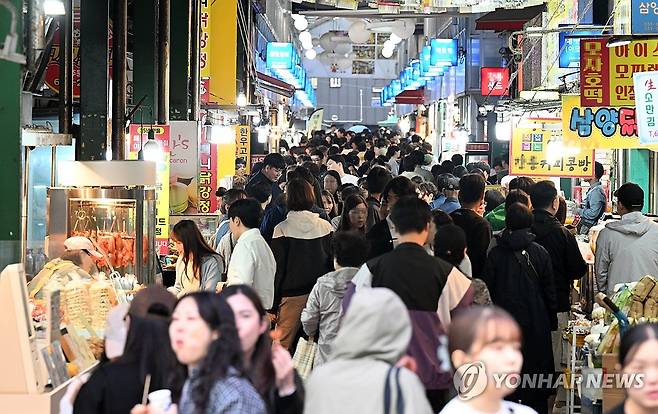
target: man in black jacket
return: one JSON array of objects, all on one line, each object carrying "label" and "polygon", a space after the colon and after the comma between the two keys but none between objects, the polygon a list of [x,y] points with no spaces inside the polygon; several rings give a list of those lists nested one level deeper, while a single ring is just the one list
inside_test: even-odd
[{"label": "man in black jacket", "polygon": [[467,174],[460,179],[459,188],[460,188],[459,197],[461,208],[454,211],[451,216],[455,224],[463,229],[467,237],[467,252],[472,264],[472,277],[482,279],[487,257],[487,251],[491,241],[492,233],[489,222],[483,218],[484,207],[485,181],[481,174]]},{"label": "man in black jacket", "polygon": [[390,172],[385,167],[375,166],[368,172],[366,180],[367,184],[367,189],[369,194],[366,200],[368,205],[368,216],[366,222],[366,231],[368,231],[376,224],[384,219],[381,215],[381,206],[382,194],[386,186],[393,178]]},{"label": "man in black jacket", "polygon": [[[277,153],[269,153],[264,159],[262,168],[248,183],[245,188],[246,193],[251,197],[252,195],[252,189],[258,184],[264,182],[271,184],[272,192],[272,196],[271,200],[273,201],[277,200],[282,191],[278,184],[278,181],[286,167],[285,161],[282,155]],[[268,207],[273,206],[271,202]]]},{"label": "man in black jacket", "polygon": [[531,191],[531,200],[534,210],[534,223],[531,230],[536,236],[535,241],[547,250],[551,258],[555,282],[557,302],[558,322],[558,330],[553,333],[553,348],[556,372],[562,370],[561,364],[566,364],[566,355],[562,359],[563,351],[561,336],[562,329],[566,328],[571,306],[571,289],[574,280],[578,280],[587,273],[587,265],[582,256],[574,235],[555,218],[559,205],[559,200],[555,186],[552,181],[542,181],[535,184]]}]

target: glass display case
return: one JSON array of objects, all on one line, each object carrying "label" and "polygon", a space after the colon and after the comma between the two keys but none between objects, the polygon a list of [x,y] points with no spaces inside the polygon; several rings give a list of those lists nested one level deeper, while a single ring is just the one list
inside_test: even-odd
[{"label": "glass display case", "polygon": [[48,214],[47,221],[48,235],[47,239],[49,258],[58,257],[64,252],[64,242],[68,237],[81,236],[89,238],[104,258],[97,261],[98,269],[108,274],[118,274],[122,276],[135,275],[137,282],[144,284],[154,283],[156,265],[155,248],[155,189],[139,187],[82,188],[48,188]]}]

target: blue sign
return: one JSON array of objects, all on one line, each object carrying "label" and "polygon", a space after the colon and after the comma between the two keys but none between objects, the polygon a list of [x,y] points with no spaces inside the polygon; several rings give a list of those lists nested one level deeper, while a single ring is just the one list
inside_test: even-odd
[{"label": "blue sign", "polygon": [[457,59],[458,43],[457,39],[431,39],[431,57],[430,62],[432,67],[457,66]]},{"label": "blue sign", "polygon": [[267,43],[266,60],[267,69],[293,69],[293,63],[296,55],[292,43]]},{"label": "blue sign", "polygon": [[654,1],[631,0],[631,34],[654,34],[658,33],[658,2]]},{"label": "blue sign", "polygon": [[566,32],[559,32],[559,51],[560,49],[559,64],[559,68],[576,68],[580,66],[580,42],[581,38],[601,36],[601,30],[580,30],[582,31]]}]

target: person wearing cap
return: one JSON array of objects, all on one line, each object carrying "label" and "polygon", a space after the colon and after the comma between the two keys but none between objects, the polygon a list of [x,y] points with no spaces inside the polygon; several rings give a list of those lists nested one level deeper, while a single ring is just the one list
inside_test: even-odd
[{"label": "person wearing cap", "polygon": [[450,177],[446,180],[443,192],[445,196],[445,200],[439,207],[438,205],[438,209],[445,212],[449,214],[461,208],[461,205],[458,198],[459,194],[459,179],[453,176],[454,177]]},{"label": "person wearing cap", "polygon": [[149,390],[171,389],[170,377],[173,372],[181,368],[169,343],[169,326],[171,315],[176,304],[176,298],[163,287],[158,285],[153,285],[139,291],[132,300],[125,319],[128,325],[125,346],[120,357],[101,363],[88,380],[80,389],[73,406],[73,413],[129,413],[134,406],[141,403],[147,375],[151,377]]},{"label": "person wearing cap", "polygon": [[97,251],[93,244],[87,237],[75,236],[67,239],[64,243],[65,251],[61,257],[54,259],[47,263],[44,267],[27,285],[28,293],[29,297],[40,299],[43,295],[43,288],[51,282],[57,282],[60,288],[72,280],[94,280],[98,273],[98,269],[96,265],[96,259],[100,259],[104,256]]},{"label": "person wearing cap", "polygon": [[595,264],[598,291],[605,293],[609,296],[613,293],[616,284],[636,282],[646,275],[658,276],[658,225],[641,212],[644,205],[644,191],[636,183],[625,183],[613,194],[617,199],[617,208],[622,220],[608,223],[600,232],[596,241]]}]

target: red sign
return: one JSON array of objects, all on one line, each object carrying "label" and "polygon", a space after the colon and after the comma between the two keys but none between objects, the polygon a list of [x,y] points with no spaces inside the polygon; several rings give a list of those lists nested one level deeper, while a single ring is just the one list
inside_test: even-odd
[{"label": "red sign", "polygon": [[[57,27],[54,34],[52,42],[52,46],[44,78],[44,82],[54,93],[59,93],[59,70],[60,42],[60,34],[59,23],[53,22]],[[76,7],[74,10],[73,25],[73,89],[72,87],[73,98],[80,98],[80,10]],[[111,64],[112,60],[112,29],[110,25],[108,37],[109,47],[109,75],[111,78],[112,72]]]},{"label": "red sign", "polygon": [[481,94],[484,96],[509,96],[509,90],[510,76],[508,68],[481,67]]},{"label": "red sign", "polygon": [[581,41],[581,106],[586,107],[606,106],[610,104],[609,48],[606,45],[606,39],[587,39]]},{"label": "red sign", "polygon": [[200,91],[200,101],[204,104],[208,104],[210,101],[210,80],[209,78],[205,78],[201,80]]},{"label": "red sign", "polygon": [[217,199],[215,195],[215,191],[218,185],[217,163],[218,161],[217,146],[210,143],[206,133],[206,128],[202,128],[199,149],[199,166],[198,189],[199,194],[198,207],[198,212],[202,214],[214,213],[217,209]]}]

